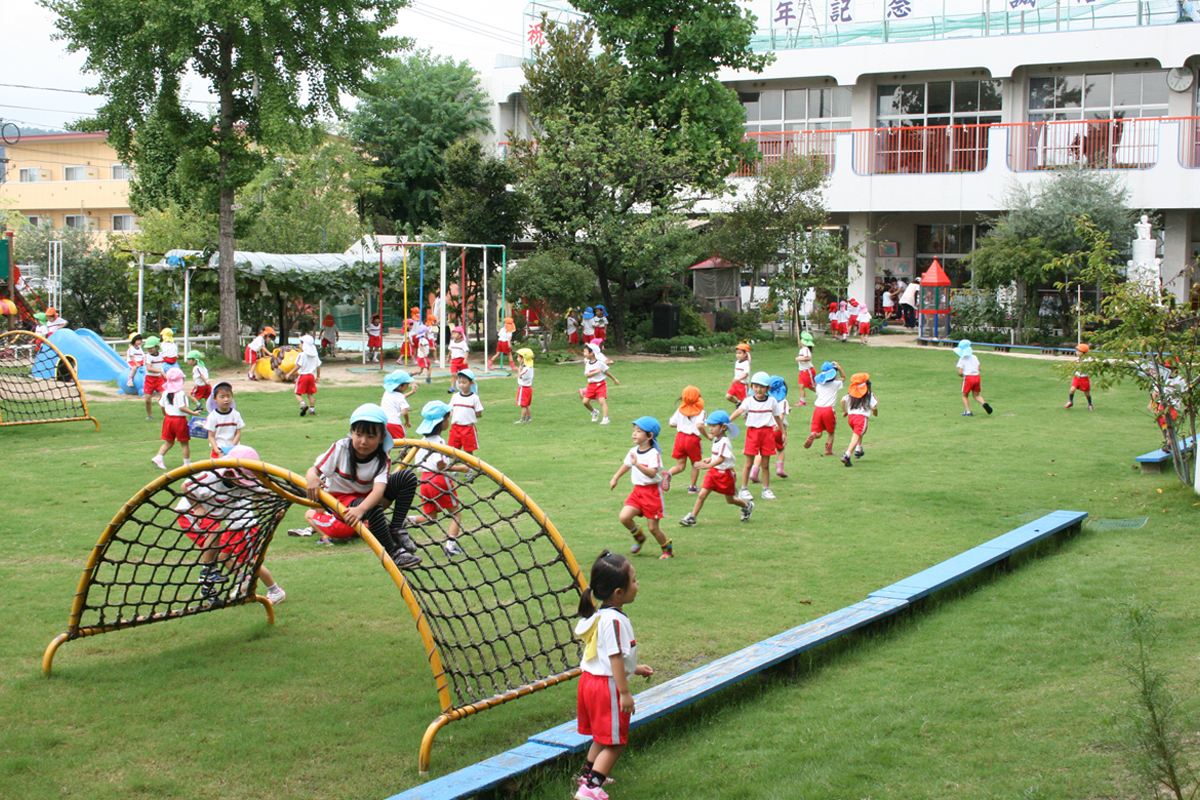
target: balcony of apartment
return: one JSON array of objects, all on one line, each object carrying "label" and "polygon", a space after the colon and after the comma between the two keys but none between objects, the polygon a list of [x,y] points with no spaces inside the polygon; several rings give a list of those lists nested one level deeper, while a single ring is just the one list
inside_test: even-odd
[{"label": "balcony of apartment", "polygon": [[827,196],[831,211],[968,208],[995,211],[1010,182],[1035,183],[1046,170],[1068,167],[1112,171],[1124,174],[1136,207],[1179,208],[1200,206],[1200,152],[1200,117],[1156,117],[1135,119],[1117,119],[781,132],[748,134],[746,139],[756,142],[761,160],[740,165],[733,177],[754,178],[768,163],[803,154],[823,157],[829,181]]},{"label": "balcony of apartment", "polygon": [[0,197],[4,198],[10,207],[18,210],[35,209],[43,211],[69,212],[74,209],[85,208],[103,209],[128,208],[129,181],[122,179],[92,179],[88,180],[58,180],[8,181],[0,185]]}]

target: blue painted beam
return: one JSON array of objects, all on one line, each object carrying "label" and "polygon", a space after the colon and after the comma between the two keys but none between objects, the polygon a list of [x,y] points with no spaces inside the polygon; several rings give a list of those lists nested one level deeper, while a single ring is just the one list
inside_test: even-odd
[{"label": "blue painted beam", "polygon": [[540,765],[552,762],[566,753],[565,749],[539,744],[527,743],[486,760],[395,795],[388,800],[453,800],[478,794],[494,788],[511,779]]}]

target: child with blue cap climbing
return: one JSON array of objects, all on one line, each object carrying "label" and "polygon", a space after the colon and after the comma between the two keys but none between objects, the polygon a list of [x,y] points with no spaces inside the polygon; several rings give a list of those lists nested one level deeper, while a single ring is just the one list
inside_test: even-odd
[{"label": "child with blue cap climbing", "polygon": [[710,458],[696,464],[699,468],[707,470],[699,495],[692,510],[679,521],[680,525],[687,527],[696,525],[698,515],[708,496],[714,491],[725,496],[726,502],[741,508],[741,521],[748,521],[754,509],[754,502],[736,496],[735,456],[731,440],[738,436],[738,426],[730,420],[730,416],[726,411],[720,410],[708,415],[706,422],[709,437],[712,441]]},{"label": "child with blue cap climbing", "polygon": [[476,424],[484,411],[484,407],[477,393],[477,385],[474,373],[467,368],[457,372],[456,380],[458,391],[452,396],[450,404],[452,415],[448,439],[449,446],[472,453],[479,449],[478,436]]},{"label": "child with blue cap climbing", "polygon": [[[407,514],[418,489],[417,476],[407,468],[392,473],[389,452],[394,442],[387,429],[387,415],[378,404],[362,404],[351,413],[349,435],[334,442],[306,472],[307,499],[318,503],[322,487],[346,508],[341,518],[311,509],[305,515],[313,527],[289,530],[290,535],[311,536],[315,527],[322,533],[319,543],[333,546],[335,539],[346,540],[356,535],[355,524],[363,523],[398,568],[410,568],[420,563],[421,559],[406,529]],[[390,525],[385,511],[390,505],[392,510]]]},{"label": "child with blue cap climbing", "polygon": [[659,521],[664,516],[662,494],[660,485],[663,466],[660,448],[657,439],[662,427],[654,417],[643,416],[633,421],[632,439],[635,445],[627,452],[622,464],[610,481],[610,490],[615,489],[620,478],[630,472],[634,489],[625,500],[618,519],[635,539],[630,553],[638,554],[647,539],[641,528],[634,521],[636,517],[643,516],[647,521],[647,527],[662,549],[661,559],[673,558],[673,544],[661,531]]},{"label": "child with blue cap climbing", "polygon": [[743,454],[747,457],[742,469],[742,487],[738,497],[743,500],[752,500],[752,495],[749,489],[750,471],[760,456],[760,476],[763,487],[761,495],[762,499],[777,499],[770,487],[770,456],[777,454],[775,430],[782,429],[782,441],[786,444],[786,431],[783,421],[783,405],[768,393],[772,377],[768,373],[761,371],[754,373],[750,380],[751,394],[742,401],[729,419],[734,420],[742,415],[746,415],[746,438]]},{"label": "child with blue cap climbing", "polygon": [[[422,450],[413,464],[413,469],[420,470],[420,493],[423,499],[422,514],[411,518],[413,524],[421,525],[431,521],[444,511],[453,515],[443,545],[444,551],[451,556],[466,555],[456,540],[461,532],[461,507],[455,490],[448,479],[447,472],[469,472],[469,468],[464,464],[454,461],[452,457],[436,449]],[[441,435],[453,413],[451,406],[441,401],[429,401],[422,409],[422,419],[416,431],[423,436],[423,440],[429,444],[447,446]]]},{"label": "child with blue cap climbing", "polygon": [[809,449],[813,443],[821,438],[825,432],[829,432],[829,439],[824,454],[832,456],[836,422],[835,408],[839,392],[843,385],[845,374],[837,362],[827,361],[822,364],[821,370],[816,377],[816,392],[810,434],[804,444],[804,449]]},{"label": "child with blue cap climbing", "polygon": [[387,428],[394,441],[406,438],[406,428],[409,424],[409,413],[410,405],[407,398],[416,392],[417,387],[412,376],[405,370],[397,370],[385,375],[383,383],[384,390],[380,404],[388,417]]},{"label": "child with blue cap climbing", "polygon": [[980,403],[988,415],[992,414],[993,410],[983,397],[981,393],[980,364],[978,357],[973,354],[972,343],[967,339],[962,339],[953,350],[959,357],[957,364],[958,375],[963,378],[962,387],[962,398],[965,409],[961,416],[971,417],[973,414],[970,408],[969,397],[973,394],[975,399]]}]

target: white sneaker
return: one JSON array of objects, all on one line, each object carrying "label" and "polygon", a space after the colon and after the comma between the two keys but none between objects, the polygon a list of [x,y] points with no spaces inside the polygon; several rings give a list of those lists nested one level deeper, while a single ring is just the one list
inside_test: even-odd
[{"label": "white sneaker", "polygon": [[164,460],[162,456],[154,456],[151,460],[156,467],[165,471],[168,468],[166,468]]},{"label": "white sneaker", "polygon": [[314,533],[312,527],[305,527],[303,528],[297,528],[289,529],[287,532],[289,536],[302,537],[311,537]]},{"label": "white sneaker", "polygon": [[761,498],[764,499],[776,499],[776,496],[771,489],[767,488],[762,489]]},{"label": "white sneaker", "polygon": [[746,488],[742,488],[738,494],[739,499],[746,501],[752,500],[753,494]]},{"label": "white sneaker", "polygon": [[591,414],[591,422],[596,423],[600,418],[600,410],[593,410]]},{"label": "white sneaker", "polygon": [[447,555],[456,556],[464,555],[466,554],[454,539],[447,539],[444,543],[443,548]]},{"label": "white sneaker", "polygon": [[695,526],[697,523],[697,518],[691,513],[689,513],[679,520],[679,524],[686,527]]},{"label": "white sneaker", "polygon": [[601,421],[600,424],[602,425],[606,425],[610,424],[610,420],[608,417],[604,417]]},{"label": "white sneaker", "polygon": [[283,602],[287,597],[285,590],[277,584],[276,586],[268,590],[267,597],[268,601],[273,605],[277,605]]}]

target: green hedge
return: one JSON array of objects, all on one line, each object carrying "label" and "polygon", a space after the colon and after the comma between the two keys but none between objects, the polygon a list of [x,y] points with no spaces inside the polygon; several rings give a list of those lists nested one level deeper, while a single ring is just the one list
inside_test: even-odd
[{"label": "green hedge", "polygon": [[685,351],[690,347],[698,352],[716,348],[731,348],[742,341],[768,341],[774,338],[773,333],[761,330],[749,336],[740,338],[732,332],[712,334],[705,336],[679,336],[668,339],[647,339],[631,343],[631,349],[636,352],[651,354],[668,355],[674,354],[681,349]]}]

